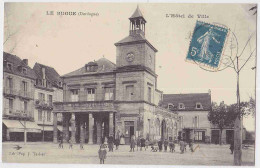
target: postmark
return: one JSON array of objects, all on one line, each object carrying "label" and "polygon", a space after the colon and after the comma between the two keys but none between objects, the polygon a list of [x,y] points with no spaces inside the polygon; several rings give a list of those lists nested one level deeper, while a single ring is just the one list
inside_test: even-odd
[{"label": "postmark", "polygon": [[190,44],[188,52],[186,59],[189,62],[194,62],[200,65],[204,66],[208,68],[217,70],[219,67],[222,54],[224,50],[224,46],[229,32],[229,29],[225,27],[207,23],[201,21],[197,21],[194,30]]}]

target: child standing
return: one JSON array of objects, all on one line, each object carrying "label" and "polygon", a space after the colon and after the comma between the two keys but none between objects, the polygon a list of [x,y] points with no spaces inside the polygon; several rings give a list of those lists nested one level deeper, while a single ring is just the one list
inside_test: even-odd
[{"label": "child standing", "polygon": [[104,164],[104,160],[106,159],[107,150],[106,152],[105,146],[106,145],[102,144],[101,143],[100,148],[98,152],[100,161],[100,164]]},{"label": "child standing", "polygon": [[73,140],[69,140],[69,149],[72,149],[73,146],[72,141]]}]

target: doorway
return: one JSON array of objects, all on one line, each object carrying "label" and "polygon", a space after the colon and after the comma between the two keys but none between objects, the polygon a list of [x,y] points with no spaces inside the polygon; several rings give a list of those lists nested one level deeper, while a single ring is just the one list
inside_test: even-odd
[{"label": "doorway", "polygon": [[125,142],[126,144],[130,144],[130,140],[133,135],[135,135],[134,122],[135,121],[126,121],[124,122],[125,126]]},{"label": "doorway", "polygon": [[211,133],[211,143],[218,144],[219,144],[219,139],[220,133],[219,132],[221,131],[217,130],[212,130]]}]

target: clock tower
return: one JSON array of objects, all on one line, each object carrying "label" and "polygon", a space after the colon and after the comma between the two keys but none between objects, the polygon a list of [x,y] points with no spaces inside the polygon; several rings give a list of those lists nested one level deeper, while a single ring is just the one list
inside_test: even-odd
[{"label": "clock tower", "polygon": [[155,54],[157,51],[153,45],[145,38],[146,21],[143,15],[138,6],[137,7],[137,8],[133,14],[129,19],[130,23],[129,28],[129,35],[115,44],[117,48],[116,54],[116,64],[118,69],[127,69],[131,68],[136,69],[145,69],[152,72],[153,73],[155,73]]},{"label": "clock tower", "polygon": [[[146,24],[147,22],[144,17],[138,6],[133,14],[129,19],[130,23],[129,28],[129,35],[115,44],[116,48],[116,90],[117,88],[116,96],[116,100],[119,102],[129,103],[130,102],[154,104],[154,99],[155,91],[157,84],[157,76],[155,72],[155,58],[157,50],[145,37],[146,29]],[[134,106],[138,108],[138,105]]]}]

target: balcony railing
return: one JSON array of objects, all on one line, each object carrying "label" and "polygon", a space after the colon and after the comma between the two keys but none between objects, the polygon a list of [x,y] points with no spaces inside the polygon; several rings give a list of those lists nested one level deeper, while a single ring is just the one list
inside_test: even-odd
[{"label": "balcony railing", "polygon": [[18,110],[9,108],[5,108],[4,111],[3,116],[5,117],[17,119],[32,120],[33,120],[32,112],[28,111]]},{"label": "balcony railing", "polygon": [[13,96],[19,95],[18,91],[12,88],[4,88],[3,91],[4,94],[9,95],[15,95]]},{"label": "balcony railing", "polygon": [[19,96],[26,98],[33,99],[34,97],[34,93],[33,92],[21,90],[19,93]]},{"label": "balcony railing", "polygon": [[56,102],[54,103],[54,107],[53,111],[56,112],[102,112],[109,111],[114,112],[116,111],[114,106],[114,102],[112,101],[87,101],[83,102],[83,101],[81,102]]},{"label": "balcony railing", "polygon": [[53,107],[53,103],[50,101],[46,101],[38,99],[36,99],[35,102],[35,107],[38,108],[52,109]]}]

